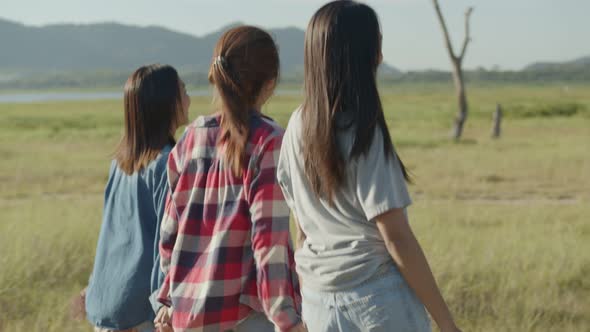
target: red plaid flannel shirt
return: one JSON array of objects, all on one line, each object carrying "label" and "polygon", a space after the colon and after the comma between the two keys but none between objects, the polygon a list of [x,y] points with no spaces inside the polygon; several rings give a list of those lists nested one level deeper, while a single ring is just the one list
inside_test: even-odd
[{"label": "red plaid flannel shirt", "polygon": [[256,113],[250,120],[250,135],[246,153],[247,167],[241,177],[234,176],[229,168],[225,166],[218,142],[220,133],[219,116],[200,117],[191,124],[170,154],[168,162],[168,178],[170,189],[161,228],[160,251],[162,269],[166,277],[159,294],[159,301],[173,308],[172,325],[176,331],[224,331],[234,327],[254,310],[265,313],[281,331],[286,331],[300,322],[300,306],[301,302],[289,232],[289,210],[276,179],[276,171],[283,131],[275,122]]}]

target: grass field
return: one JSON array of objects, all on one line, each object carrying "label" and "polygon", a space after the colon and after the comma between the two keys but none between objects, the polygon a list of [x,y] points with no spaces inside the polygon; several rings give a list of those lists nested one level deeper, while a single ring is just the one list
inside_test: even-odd
[{"label": "grass field", "polygon": [[[430,261],[444,294],[464,331],[590,331],[590,87],[586,86],[472,86],[469,92],[471,111],[463,140],[456,144],[448,138],[455,107],[452,88],[440,85],[383,87],[383,98],[387,117],[397,149],[413,173],[415,182],[411,187],[414,204],[410,210],[411,221]],[[90,272],[101,218],[102,192],[107,176],[109,160],[122,128],[122,104],[116,101],[0,105],[0,331],[91,331],[86,322],[72,322],[68,315],[68,299],[84,286]],[[283,125],[301,100],[295,97],[282,97],[272,100],[265,111]],[[496,102],[502,103],[506,111],[501,140],[490,139],[491,117]],[[191,106],[192,117],[211,111],[210,100],[196,97]]]}]

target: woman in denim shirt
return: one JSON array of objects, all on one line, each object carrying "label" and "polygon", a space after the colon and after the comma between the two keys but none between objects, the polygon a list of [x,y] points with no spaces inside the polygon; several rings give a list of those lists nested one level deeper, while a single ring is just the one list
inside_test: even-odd
[{"label": "woman in denim shirt", "polygon": [[186,124],[188,120],[187,114],[190,103],[185,87],[174,68],[160,65],[151,65],[139,68],[130,76],[125,86],[124,104],[125,112],[125,128],[124,135],[117,148],[114,159],[111,164],[105,195],[102,224],[98,241],[93,271],[86,292],[85,306],[88,320],[95,326],[95,331],[154,331],[153,319],[159,307],[151,296],[159,287],[163,279],[159,269],[158,247],[160,222],[168,189],[166,167],[169,152],[175,143],[174,134],[178,127]]}]

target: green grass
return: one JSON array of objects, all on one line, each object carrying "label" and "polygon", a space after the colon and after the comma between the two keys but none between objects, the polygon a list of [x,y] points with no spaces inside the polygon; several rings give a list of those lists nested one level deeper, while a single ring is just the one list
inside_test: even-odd
[{"label": "green grass", "polygon": [[[415,202],[410,211],[411,222],[426,252],[444,294],[464,331],[586,331],[590,329],[590,117],[590,87],[572,85],[567,91],[558,86],[469,86],[471,112],[462,142],[456,143],[448,138],[456,104],[452,88],[445,85],[406,85],[383,87],[383,102],[397,149],[414,176],[415,184],[410,187]],[[0,104],[0,272],[0,331],[90,331],[88,323],[71,321],[68,315],[68,300],[85,285],[91,269],[101,216],[102,194],[108,171],[109,159],[122,130],[121,101],[99,101],[28,104]],[[264,110],[284,126],[300,101],[298,97],[274,98]],[[490,139],[492,113],[497,102],[502,103],[506,112],[501,140]],[[192,117],[212,110],[208,98],[193,98]],[[575,112],[559,112],[566,105],[578,105]],[[540,110],[557,109],[548,117]],[[526,115],[514,114],[520,110],[534,110]]]}]

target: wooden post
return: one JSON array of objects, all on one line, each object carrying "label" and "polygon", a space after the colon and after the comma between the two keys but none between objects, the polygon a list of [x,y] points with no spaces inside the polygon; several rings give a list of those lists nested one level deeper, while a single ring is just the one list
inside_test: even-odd
[{"label": "wooden post", "polygon": [[501,135],[501,123],[503,114],[502,109],[500,104],[499,103],[496,105],[496,109],[493,115],[493,117],[492,138],[499,138]]}]

